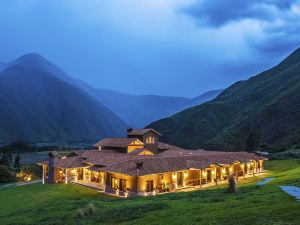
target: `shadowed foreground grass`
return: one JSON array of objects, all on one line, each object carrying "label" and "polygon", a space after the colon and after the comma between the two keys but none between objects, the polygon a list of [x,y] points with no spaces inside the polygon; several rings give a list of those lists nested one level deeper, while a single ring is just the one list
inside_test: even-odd
[{"label": "shadowed foreground grass", "polygon": [[[238,191],[233,194],[228,194],[225,189],[220,187],[213,189],[183,193],[167,194],[154,197],[125,199],[117,199],[98,193],[94,190],[70,184],[48,185],[36,184],[4,190],[0,190],[0,218],[1,224],[124,224],[299,224],[300,218],[300,203],[281,190],[278,185],[289,184],[298,185],[300,176],[300,163],[296,160],[287,160],[285,161],[273,161],[268,163],[268,167],[272,170],[268,173],[277,178],[264,186],[258,187],[254,184],[263,177],[257,177],[243,181],[239,185]],[[78,209],[84,209],[88,204],[93,204],[95,208],[95,213],[78,217],[77,213]]]}]

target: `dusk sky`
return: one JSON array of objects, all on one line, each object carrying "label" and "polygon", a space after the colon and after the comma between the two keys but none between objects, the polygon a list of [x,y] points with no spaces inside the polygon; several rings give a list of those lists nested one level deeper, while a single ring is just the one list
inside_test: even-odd
[{"label": "dusk sky", "polygon": [[35,52],[40,54],[68,72],[71,76],[83,80],[96,87],[116,90],[133,94],[154,94],[192,97],[200,94],[205,91],[227,87],[234,82],[256,74],[276,64],[294,50],[300,46],[300,0],[138,0],[1,0],[0,7],[0,61],[7,62],[18,57],[23,54]]}]

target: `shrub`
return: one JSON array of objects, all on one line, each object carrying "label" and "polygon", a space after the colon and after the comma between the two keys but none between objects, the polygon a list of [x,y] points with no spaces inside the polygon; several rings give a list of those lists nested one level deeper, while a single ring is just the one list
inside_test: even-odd
[{"label": "shrub", "polygon": [[95,214],[96,209],[95,208],[94,204],[93,203],[89,203],[86,208],[86,212],[88,215],[92,215]]},{"label": "shrub", "polygon": [[85,213],[84,209],[77,209],[76,212],[76,216],[80,218],[81,218],[85,216]]}]

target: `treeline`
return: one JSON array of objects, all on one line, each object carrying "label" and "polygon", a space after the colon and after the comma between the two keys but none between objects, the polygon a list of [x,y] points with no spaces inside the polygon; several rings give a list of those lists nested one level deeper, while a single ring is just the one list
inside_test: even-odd
[{"label": "treeline", "polygon": [[21,168],[20,161],[21,159],[18,153],[14,158],[10,151],[3,151],[1,155],[0,162],[0,183],[14,182],[17,181],[17,174],[21,172]]},{"label": "treeline", "polygon": [[22,141],[17,141],[19,142],[12,142],[8,144],[0,146],[0,153],[3,152],[7,152],[7,151],[15,153],[37,152],[46,151],[63,151],[73,149],[90,149],[92,148],[92,144],[83,144],[85,143],[77,144],[66,144],[56,143],[45,145],[38,144],[34,144]]}]

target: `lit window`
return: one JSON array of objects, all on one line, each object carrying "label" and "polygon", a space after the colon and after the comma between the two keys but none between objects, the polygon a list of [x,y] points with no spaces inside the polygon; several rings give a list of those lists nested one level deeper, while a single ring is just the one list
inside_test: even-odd
[{"label": "lit window", "polygon": [[155,138],[150,136],[151,137],[147,137],[146,139],[146,143],[149,144],[154,144],[155,142]]},{"label": "lit window", "polygon": [[118,189],[118,180],[116,178],[112,177],[111,180],[111,188],[114,189]]}]

